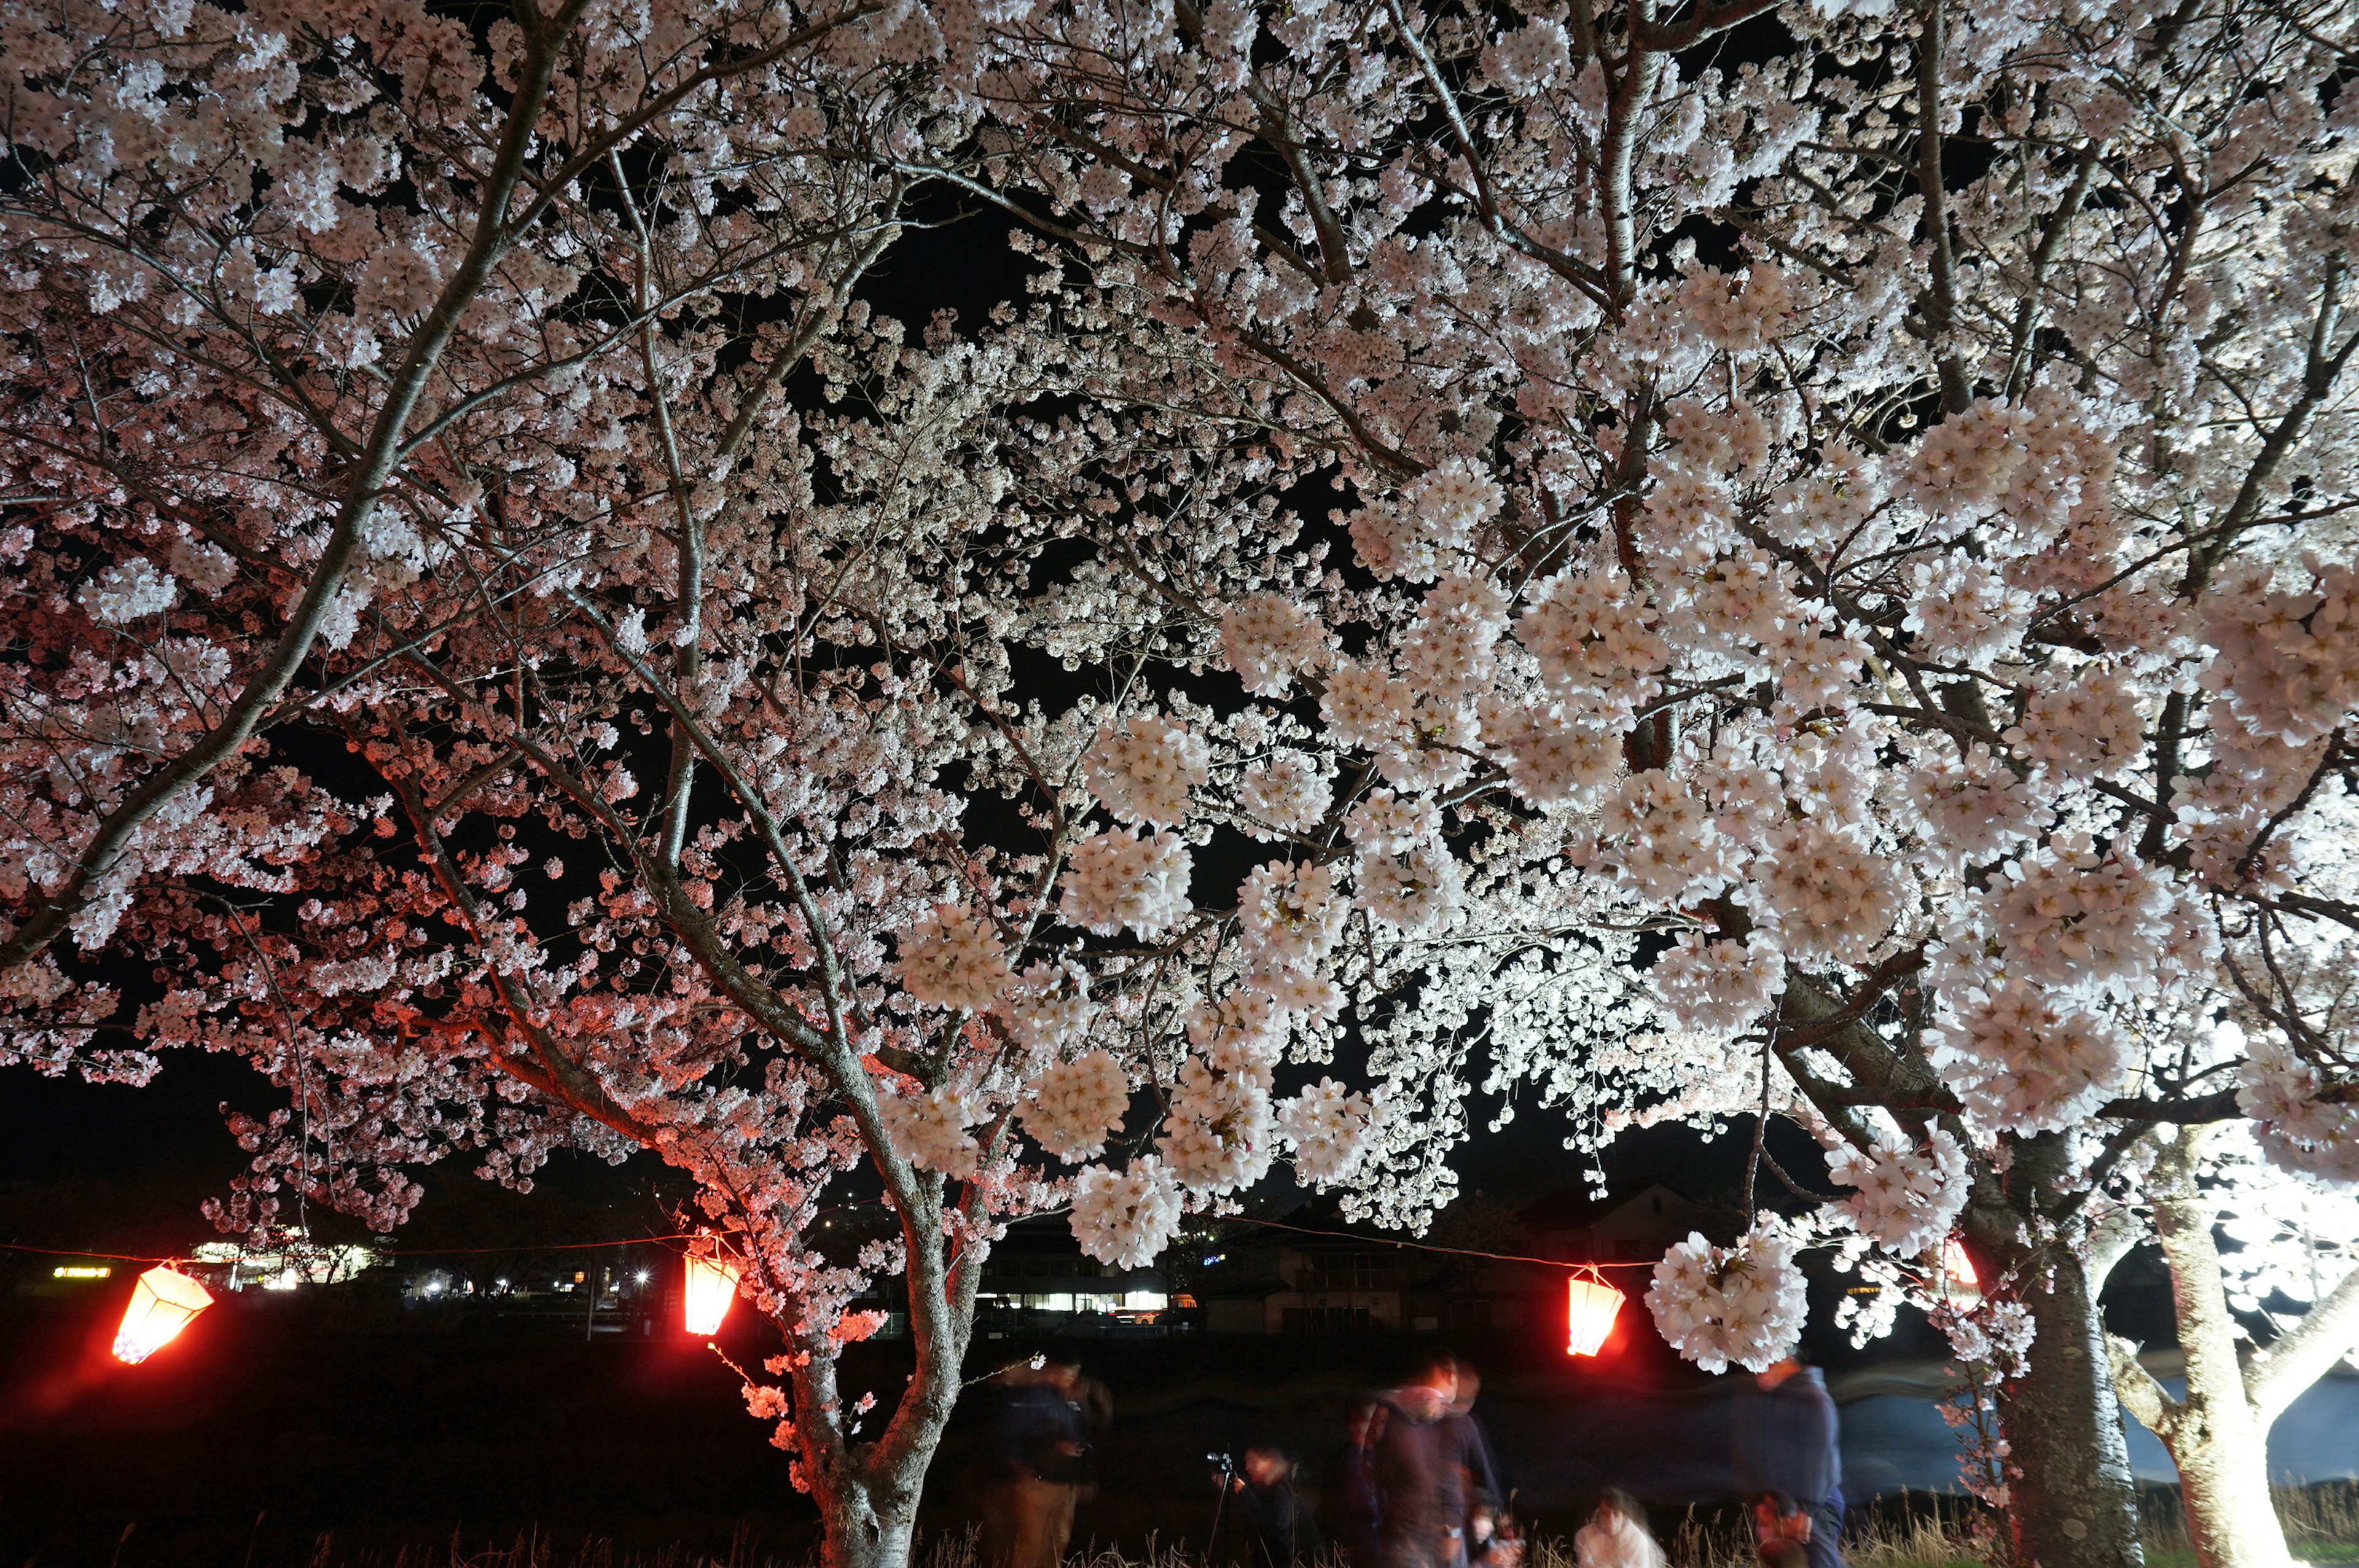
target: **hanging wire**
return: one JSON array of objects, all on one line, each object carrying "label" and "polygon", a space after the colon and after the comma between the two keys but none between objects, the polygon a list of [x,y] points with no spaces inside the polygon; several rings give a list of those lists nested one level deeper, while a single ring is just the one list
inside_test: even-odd
[{"label": "hanging wire", "polygon": [[1312,1236],[1449,1255],[1474,1257],[1494,1260],[1533,1264],[1576,1272],[1613,1268],[1654,1268],[1654,1260],[1623,1261],[1577,1261],[1497,1253],[1472,1249],[1457,1248],[1288,1225],[1280,1222],[1239,1216],[1222,1217],[1241,1223]]},{"label": "hanging wire", "polygon": [[57,1257],[91,1258],[116,1261],[152,1263],[169,1263],[191,1260],[181,1255],[129,1255],[87,1249],[65,1249],[13,1243],[0,1243],[0,1249]]},{"label": "hanging wire", "polygon": [[[592,1249],[658,1244],[695,1239],[691,1234],[684,1234],[575,1243],[522,1244],[511,1246],[463,1248],[421,1247],[409,1252],[389,1254],[423,1259],[440,1256]],[[210,1261],[183,1254],[156,1255],[129,1255],[82,1249],[58,1249],[11,1242],[0,1244],[0,1249],[62,1257],[91,1258],[130,1262],[165,1263]],[[271,1249],[248,1249],[267,1252]]]},{"label": "hanging wire", "polygon": [[[1536,1265],[1582,1275],[1610,1269],[1653,1269],[1654,1260],[1573,1260],[1510,1254],[1310,1227],[1242,1216],[1220,1217],[1232,1222],[1308,1236],[1440,1254]],[[703,1232],[684,1233],[572,1243],[547,1243],[465,1248],[425,1246],[390,1255],[423,1258],[443,1256],[595,1249],[695,1241],[709,1238]],[[188,1255],[126,1255],[81,1249],[56,1249],[11,1242],[0,1244],[0,1249],[67,1257],[85,1257],[133,1262],[191,1261]]]}]

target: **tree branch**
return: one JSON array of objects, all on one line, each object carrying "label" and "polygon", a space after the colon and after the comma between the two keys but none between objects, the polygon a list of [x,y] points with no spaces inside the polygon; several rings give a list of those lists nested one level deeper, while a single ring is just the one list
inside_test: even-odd
[{"label": "tree branch", "polygon": [[2275,1341],[2253,1356],[2245,1366],[2245,1383],[2247,1397],[2264,1430],[2294,1399],[2325,1374],[2337,1361],[2359,1350],[2359,1268],[2354,1268],[2338,1285]]}]

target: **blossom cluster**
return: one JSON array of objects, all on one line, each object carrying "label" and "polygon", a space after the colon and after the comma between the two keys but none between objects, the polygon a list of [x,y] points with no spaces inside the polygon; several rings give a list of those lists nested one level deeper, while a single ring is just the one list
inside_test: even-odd
[{"label": "blossom cluster", "polygon": [[1687,933],[1675,947],[1661,955],[1647,972],[1647,979],[1681,1027],[1709,1033],[1734,1034],[1749,1028],[1767,1012],[1784,979],[1783,957],[1766,941],[1704,940]]},{"label": "blossom cluster", "polygon": [[2281,1042],[2263,1039],[2251,1042],[2236,1095],[2240,1108],[2255,1121],[2255,1135],[2272,1162],[2348,1186],[2359,1184],[2359,1104],[2348,1099],[2331,1104],[2322,1096],[2325,1076]]},{"label": "blossom cluster", "polygon": [[1295,678],[1322,670],[1332,657],[1325,633],[1315,614],[1278,594],[1264,591],[1245,598],[1224,611],[1221,622],[1221,637],[1228,663],[1250,694],[1274,697],[1284,696]]},{"label": "blossom cluster", "polygon": [[1217,1071],[1201,1056],[1185,1059],[1171,1089],[1164,1130],[1157,1143],[1172,1175],[1192,1191],[1222,1195],[1251,1185],[1266,1174],[1277,1153],[1277,1130],[1266,1065],[1248,1057],[1235,1063],[1235,1071]]},{"label": "blossom cluster", "polygon": [[1068,1162],[1092,1158],[1101,1152],[1108,1136],[1118,1130],[1128,1108],[1130,1092],[1127,1075],[1109,1053],[1096,1048],[1045,1070],[1030,1083],[1022,1113],[1026,1132],[1048,1152]]},{"label": "blossom cluster", "polygon": [[1895,1253],[1913,1257],[1939,1245],[1950,1233],[1970,1194],[1966,1152],[1946,1130],[1935,1129],[1922,1151],[1886,1142],[1863,1148],[1847,1142],[1831,1153],[1828,1176],[1836,1185],[1854,1189],[1840,1205],[1852,1227]]},{"label": "blossom cluster", "polygon": [[1052,1055],[1085,1037],[1098,1011],[1089,994],[1087,973],[1071,962],[1058,965],[1036,964],[1027,968],[1002,999],[1001,1011],[1012,1036],[1031,1056]]},{"label": "blossom cluster", "polygon": [[1140,1268],[1152,1261],[1177,1234],[1183,1208],[1179,1185],[1155,1156],[1135,1159],[1122,1171],[1094,1166],[1084,1169],[1076,1179],[1072,1201],[1072,1230],[1084,1253],[1103,1263],[1122,1269]]},{"label": "blossom cluster", "polygon": [[1655,1268],[1646,1299],[1658,1330],[1672,1347],[1708,1371],[1717,1372],[1733,1363],[1758,1372],[1791,1352],[1808,1315],[1806,1290],[1797,1256],[1797,1240],[1775,1220],[1763,1220],[1730,1248],[1716,1248],[1698,1233],[1673,1247]]},{"label": "blossom cluster", "polygon": [[1190,792],[1208,781],[1208,749],[1202,738],[1183,728],[1149,716],[1137,716],[1103,731],[1082,759],[1082,773],[1089,789],[1119,822],[1178,826],[1188,815]]},{"label": "blossom cluster", "polygon": [[975,1170],[981,1149],[968,1129],[977,1118],[976,1108],[967,1095],[946,1087],[928,1092],[884,1092],[877,1097],[878,1115],[893,1150],[914,1165],[952,1175],[969,1175]]},{"label": "blossom cluster", "polygon": [[1293,1149],[1293,1162],[1299,1176],[1317,1186],[1348,1180],[1364,1155],[1375,1114],[1368,1098],[1324,1077],[1279,1105],[1277,1125]]},{"label": "blossom cluster", "polygon": [[1169,831],[1146,833],[1129,829],[1099,832],[1075,845],[1063,882],[1059,912],[1069,924],[1102,935],[1112,935],[1126,927],[1143,940],[1154,940],[1180,925],[1193,909],[1188,895],[1193,859],[1184,842]]},{"label": "blossom cluster", "polygon": [[985,918],[970,910],[945,903],[937,906],[930,915],[918,920],[902,940],[897,971],[903,985],[920,1001],[953,1010],[980,1011],[988,1008],[1012,980],[1004,944]]},{"label": "blossom cluster", "polygon": [[2049,1131],[2078,1122],[2121,1088],[2128,1068],[2126,1044],[2105,1014],[2053,997],[2027,980],[2004,980],[1963,997],[1936,1054],[1936,1064],[1973,1119],[1981,1126],[2020,1133]]}]

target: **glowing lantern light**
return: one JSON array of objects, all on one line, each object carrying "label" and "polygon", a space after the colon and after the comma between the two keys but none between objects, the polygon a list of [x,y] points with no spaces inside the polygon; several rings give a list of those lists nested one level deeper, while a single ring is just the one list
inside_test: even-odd
[{"label": "glowing lantern light", "polygon": [[126,1364],[137,1365],[179,1335],[194,1317],[213,1303],[212,1295],[200,1281],[165,1263],[140,1274],[113,1346],[113,1354]]},{"label": "glowing lantern light", "polygon": [[1941,1266],[1950,1284],[1962,1293],[1979,1293],[1978,1277],[1970,1258],[1959,1239],[1952,1236],[1944,1241],[1941,1249]]},{"label": "glowing lantern light", "polygon": [[1577,1276],[1569,1281],[1568,1354],[1575,1356],[1596,1356],[1609,1336],[1624,1302],[1621,1292],[1593,1275],[1587,1277]]},{"label": "glowing lantern light", "polygon": [[688,1334],[705,1337],[716,1334],[735,1299],[737,1283],[744,1271],[733,1259],[690,1256],[686,1260],[687,1269],[684,1299],[684,1319]]}]

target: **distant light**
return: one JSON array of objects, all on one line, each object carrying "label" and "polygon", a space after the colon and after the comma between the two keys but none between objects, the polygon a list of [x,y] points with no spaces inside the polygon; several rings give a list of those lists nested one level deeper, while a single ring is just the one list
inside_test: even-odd
[{"label": "distant light", "polygon": [[110,1278],[112,1273],[111,1266],[60,1266],[53,1269],[53,1278],[83,1280]]},{"label": "distant light", "polygon": [[1222,1254],[1214,1254],[1206,1258],[1203,1261],[1208,1266],[1221,1263],[1225,1256]]},{"label": "distant light", "polygon": [[212,1295],[200,1281],[167,1265],[158,1265],[139,1276],[113,1346],[113,1355],[128,1365],[138,1365],[177,1336],[194,1317],[213,1303]]},{"label": "distant light", "polygon": [[1575,1276],[1569,1282],[1568,1313],[1568,1355],[1585,1357],[1597,1355],[1609,1336],[1624,1302],[1620,1292],[1598,1279]]},{"label": "distant light", "polygon": [[443,1283],[439,1278],[429,1281],[425,1287],[426,1292],[429,1294],[438,1293],[443,1289]]},{"label": "distant light", "polygon": [[495,1280],[495,1289],[506,1290],[509,1288],[509,1282],[506,1278]]},{"label": "distant light", "polygon": [[742,1269],[734,1259],[690,1256],[687,1259],[684,1300],[684,1325],[689,1335],[707,1336],[717,1333],[734,1301]]},{"label": "distant light", "polygon": [[647,1284],[650,1277],[647,1271],[640,1270],[635,1275],[635,1282],[641,1285]]}]

